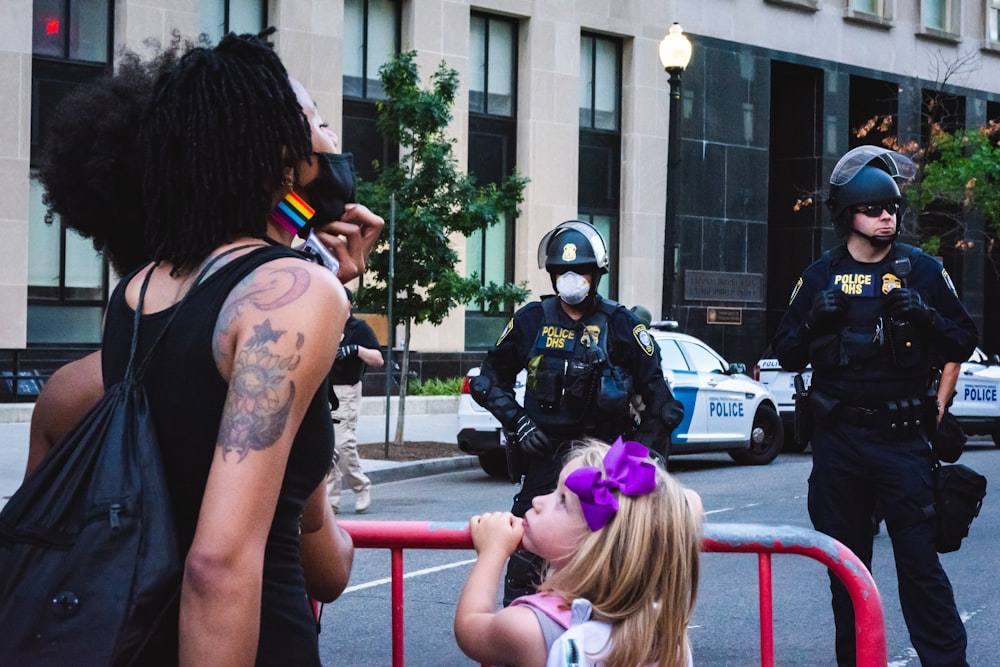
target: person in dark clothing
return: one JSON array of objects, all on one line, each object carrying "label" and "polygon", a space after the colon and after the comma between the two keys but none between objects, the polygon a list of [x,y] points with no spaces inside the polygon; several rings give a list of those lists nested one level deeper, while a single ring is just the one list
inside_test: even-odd
[{"label": "person in dark clothing", "polygon": [[339,513],[343,477],[356,495],[355,508],[356,513],[363,513],[368,510],[371,500],[371,481],[364,473],[357,450],[357,423],[360,413],[362,394],[362,378],[368,366],[379,368],[385,365],[376,335],[367,322],[354,316],[353,308],[354,298],[350,289],[344,288],[348,298],[352,305],[352,311],[344,327],[344,332],[329,379],[330,402],[334,421],[336,454],[327,479],[328,500],[334,512]]},{"label": "person in dark clothing", "polygon": [[[325,194],[329,183],[324,153],[336,151],[336,140],[263,38],[227,35],[216,48],[193,48],[174,66],[158,74],[141,114],[136,171],[119,174],[128,181],[138,174],[142,206],[135,223],[141,227],[147,212],[145,255],[155,260],[124,276],[109,304],[101,362],[108,385],[123,376],[140,282],[149,275],[138,354],[142,357],[178,300],[190,291],[191,296],[162,340],[145,376],[186,565],[178,609],[171,614],[179,631],[173,642],[177,654],[139,657],[141,664],[198,664],[319,665],[316,625],[306,594],[332,600],[346,584],[352,552],[349,536],[337,525],[325,501],[324,476],[334,445],[325,383],[348,307],[335,275],[287,247],[293,237],[273,216],[274,206],[294,189]],[[319,235],[347,273],[363,266],[367,252],[351,254],[378,236],[382,220],[360,205],[347,205],[336,219],[318,215]],[[203,281],[193,284],[199,268],[217,260]],[[308,515],[316,497],[325,514]]]},{"label": "person in dark clothing", "polygon": [[[491,348],[470,387],[471,397],[497,417],[508,437],[508,448],[521,454],[512,458],[523,461],[521,486],[514,499],[512,513],[522,518],[536,496],[547,494],[555,488],[569,441],[589,436],[610,441],[623,434],[640,443],[665,460],[669,453],[671,431],[683,419],[683,406],[673,398],[662,374],[659,350],[644,324],[625,307],[596,293],[600,277],[607,272],[609,263],[605,241],[597,230],[585,221],[564,221],[543,237],[538,250],[538,265],[549,273],[556,295],[546,296],[519,309]],[[528,552],[516,551],[508,565],[504,595],[505,605],[518,596],[532,593],[540,577],[541,560]],[[516,403],[513,386],[519,370],[529,370],[523,407]],[[637,427],[630,411],[633,394],[640,394],[644,407]]]},{"label": "person in dark clothing", "polygon": [[[979,334],[941,263],[917,249],[898,242],[901,195],[895,178],[912,177],[915,165],[899,153],[867,145],[846,153],[833,170],[828,203],[835,227],[845,241],[808,266],[795,286],[773,342],[774,352],[784,368],[797,371],[812,363],[810,405],[814,426],[812,437],[813,466],[809,481],[808,506],[814,528],[841,541],[871,567],[873,514],[884,518],[893,547],[901,606],[913,646],[924,666],[966,666],[966,633],[934,544],[935,524],[923,510],[933,504],[932,469],[936,462],[927,440],[937,421],[938,405],[931,381],[933,361],[959,362],[969,357]],[[855,665],[854,612],[845,588],[831,575],[838,665]]]}]

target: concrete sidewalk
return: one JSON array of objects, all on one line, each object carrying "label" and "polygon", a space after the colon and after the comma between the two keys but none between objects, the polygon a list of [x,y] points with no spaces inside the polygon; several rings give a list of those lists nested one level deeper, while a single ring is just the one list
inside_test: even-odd
[{"label": "concrete sidewalk", "polygon": [[[21,484],[27,459],[29,427],[33,404],[0,404],[0,508],[6,500]],[[457,443],[457,397],[407,397],[404,439],[412,441],[428,441]],[[403,462],[363,459],[362,464],[366,473],[375,484],[480,467],[476,456],[457,456],[446,458]],[[359,419],[358,436],[361,444],[386,442],[385,397],[365,397],[362,401],[362,414]],[[391,399],[388,438],[394,440],[398,411],[397,398]]]}]

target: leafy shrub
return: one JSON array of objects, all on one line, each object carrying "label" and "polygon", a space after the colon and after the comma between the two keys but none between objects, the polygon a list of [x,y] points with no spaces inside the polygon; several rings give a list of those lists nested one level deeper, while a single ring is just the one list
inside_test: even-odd
[{"label": "leafy shrub", "polygon": [[445,396],[460,395],[464,377],[453,377],[440,379],[434,378],[430,378],[426,380],[415,380],[410,382],[408,386],[408,394],[415,396]]}]

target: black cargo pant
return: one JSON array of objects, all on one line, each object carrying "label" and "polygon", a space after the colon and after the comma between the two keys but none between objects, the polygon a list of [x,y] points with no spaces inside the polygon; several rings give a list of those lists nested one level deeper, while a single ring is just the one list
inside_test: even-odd
[{"label": "black cargo pant", "polygon": [[[938,667],[966,667],[966,631],[957,611],[950,582],[940,563],[934,542],[935,527],[932,519],[922,519],[922,509],[933,503],[932,473],[933,455],[922,434],[912,429],[902,437],[890,438],[886,429],[880,426],[851,424],[833,414],[817,423],[812,437],[813,467],[809,480],[808,508],[815,529],[839,540],[850,549],[871,569],[873,547],[872,518],[874,511],[885,519],[895,558],[900,603],[911,641],[923,665]],[[831,575],[838,665],[855,665],[854,608],[847,592],[837,578]]]}]

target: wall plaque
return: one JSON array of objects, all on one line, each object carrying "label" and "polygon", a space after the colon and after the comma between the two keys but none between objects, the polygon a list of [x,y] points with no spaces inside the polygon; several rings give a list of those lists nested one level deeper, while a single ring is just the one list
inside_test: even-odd
[{"label": "wall plaque", "polygon": [[742,308],[730,308],[708,307],[706,314],[707,324],[734,325],[742,325]]},{"label": "wall plaque", "polygon": [[763,274],[755,273],[739,273],[687,270],[684,274],[684,298],[688,300],[706,300],[739,301],[759,303],[763,302]]}]

